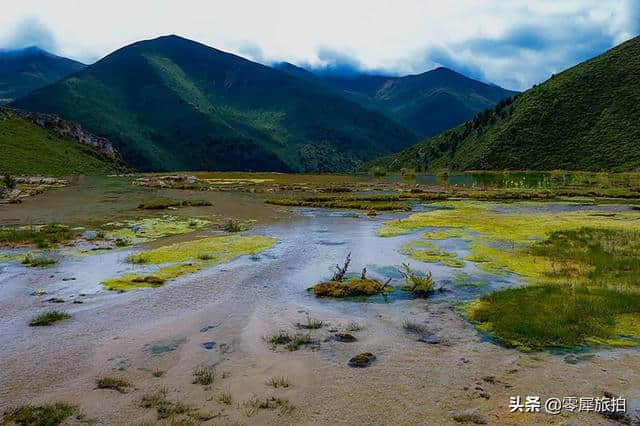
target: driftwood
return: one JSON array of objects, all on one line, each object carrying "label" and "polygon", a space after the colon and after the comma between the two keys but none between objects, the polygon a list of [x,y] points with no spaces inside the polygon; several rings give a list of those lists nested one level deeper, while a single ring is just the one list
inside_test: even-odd
[{"label": "driftwood", "polygon": [[342,282],[343,278],[347,271],[349,265],[351,261],[351,253],[349,252],[346,258],[343,266],[341,268],[337,263],[336,265],[337,271],[334,275],[331,281]]},{"label": "driftwood", "polygon": [[383,285],[383,288],[389,285],[393,278],[390,277]]}]

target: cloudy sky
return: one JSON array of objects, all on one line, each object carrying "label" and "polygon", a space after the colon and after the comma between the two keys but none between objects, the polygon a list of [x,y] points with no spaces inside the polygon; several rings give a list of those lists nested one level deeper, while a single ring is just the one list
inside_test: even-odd
[{"label": "cloudy sky", "polygon": [[553,73],[580,62],[640,33],[640,0],[325,0],[236,0],[230,1],[208,0],[112,0],[108,2],[89,0],[21,0],[4,9],[0,17],[0,48],[11,48],[38,45],[55,53],[89,63],[128,43],[167,34],[177,34],[266,64],[284,60],[298,64],[331,69],[378,71],[396,74],[420,73],[441,65],[452,68],[467,75],[513,89],[524,89],[547,78]]}]

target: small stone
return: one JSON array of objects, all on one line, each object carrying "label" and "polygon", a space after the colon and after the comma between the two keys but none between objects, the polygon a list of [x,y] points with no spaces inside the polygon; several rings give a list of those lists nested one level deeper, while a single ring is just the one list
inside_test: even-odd
[{"label": "small stone", "polygon": [[421,342],[429,344],[437,344],[441,343],[441,341],[438,337],[434,336],[423,336],[419,338],[418,341]]},{"label": "small stone", "polygon": [[335,338],[337,341],[344,342],[353,342],[357,340],[352,334],[348,333],[337,333],[335,334]]},{"label": "small stone", "polygon": [[355,368],[361,368],[368,367],[377,358],[371,353],[367,352],[365,353],[361,353],[352,357],[349,361],[348,365]]},{"label": "small stone", "polygon": [[47,301],[51,303],[63,303],[65,302],[64,299],[53,297],[47,300]]}]

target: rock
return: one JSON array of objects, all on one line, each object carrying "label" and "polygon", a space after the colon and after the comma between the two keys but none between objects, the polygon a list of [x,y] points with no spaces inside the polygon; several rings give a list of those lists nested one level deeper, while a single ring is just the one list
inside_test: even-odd
[{"label": "rock", "polygon": [[491,384],[495,384],[496,382],[496,380],[494,376],[486,376],[481,379],[486,382]]},{"label": "rock", "polygon": [[352,357],[349,361],[348,365],[355,368],[362,368],[370,366],[374,362],[376,358],[371,352],[367,352],[365,353],[361,353]]},{"label": "rock", "polygon": [[32,296],[42,296],[47,295],[47,292],[42,289],[37,289],[31,293],[29,294]]},{"label": "rock", "polygon": [[426,335],[419,338],[418,337],[418,341],[421,342],[429,344],[437,344],[441,343],[441,341],[437,336],[431,335]]},{"label": "rock", "polygon": [[47,300],[47,301],[51,303],[63,303],[65,302],[64,299],[59,298],[55,297],[53,297]]},{"label": "rock", "polygon": [[338,341],[343,342],[353,342],[357,340],[352,334],[348,333],[344,332],[346,333],[336,333],[334,338]]},{"label": "rock", "polygon": [[218,325],[208,325],[201,328],[200,331],[201,332],[203,333],[215,328],[220,324],[216,324]]},{"label": "rock", "polygon": [[452,416],[452,417],[455,422],[463,424],[487,424],[487,420],[482,416],[476,413],[472,412],[463,412]]}]

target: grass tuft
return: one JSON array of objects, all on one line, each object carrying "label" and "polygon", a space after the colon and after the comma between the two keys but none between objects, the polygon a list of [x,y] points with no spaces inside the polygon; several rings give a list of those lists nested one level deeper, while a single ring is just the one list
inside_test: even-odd
[{"label": "grass tuft", "polygon": [[275,388],[287,388],[291,385],[290,384],[287,378],[283,376],[276,376],[269,378],[266,382],[266,384]]},{"label": "grass tuft", "polygon": [[31,253],[27,253],[21,263],[29,267],[45,267],[50,266],[57,263],[57,260],[40,256],[36,256]]},{"label": "grass tuft", "polygon": [[29,405],[24,405],[7,411],[3,419],[3,425],[11,422],[20,425],[45,426],[55,426],[60,424],[65,421],[68,417],[78,413],[78,407],[64,403],[56,403],[41,406]]},{"label": "grass tuft", "polygon": [[71,315],[66,312],[58,311],[51,311],[44,314],[38,316],[31,320],[29,324],[31,326],[49,326],[61,321],[71,318]]},{"label": "grass tuft", "polygon": [[126,388],[133,386],[129,382],[123,379],[116,378],[110,377],[103,377],[96,380],[96,385],[98,389],[108,389],[115,390],[121,393],[126,393]]},{"label": "grass tuft", "polygon": [[213,384],[215,380],[215,369],[212,367],[199,367],[194,370],[193,375],[194,379],[192,383],[201,385],[206,386]]},{"label": "grass tuft", "polygon": [[230,390],[226,390],[219,395],[218,400],[220,402],[226,405],[231,405],[233,400]]}]

